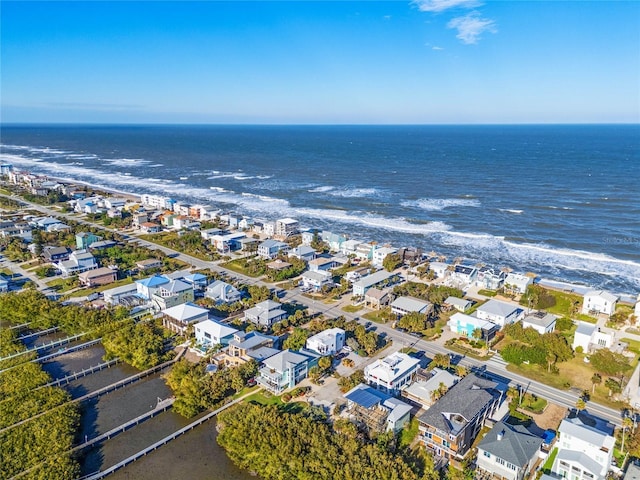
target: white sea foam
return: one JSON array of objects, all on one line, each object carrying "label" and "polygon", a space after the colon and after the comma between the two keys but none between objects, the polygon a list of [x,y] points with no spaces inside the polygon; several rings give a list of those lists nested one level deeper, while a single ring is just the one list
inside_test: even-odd
[{"label": "white sea foam", "polygon": [[330,186],[320,186],[312,188],[311,188],[306,191],[313,193],[317,193],[328,192],[334,189],[336,187]]},{"label": "white sea foam", "polygon": [[350,198],[367,197],[374,196],[379,194],[379,190],[375,188],[345,188],[343,189],[336,189],[326,190],[328,194],[335,197]]},{"label": "white sea foam", "polygon": [[430,211],[439,211],[447,208],[460,207],[479,207],[481,204],[479,200],[474,198],[466,198],[462,199],[454,198],[435,199],[429,198],[422,198],[422,199],[406,201],[402,202],[401,205],[407,207],[416,207]]},{"label": "white sea foam", "polygon": [[125,158],[114,158],[110,159],[102,159],[102,162],[106,163],[110,165],[122,167],[132,167],[146,165],[152,162],[148,160],[143,159]]},{"label": "white sea foam", "polygon": [[522,214],[523,212],[523,210],[515,209],[498,209],[501,211],[507,213],[518,214]]},{"label": "white sea foam", "polygon": [[209,189],[220,193],[229,192],[229,190],[227,190],[221,187],[211,186],[210,185]]}]

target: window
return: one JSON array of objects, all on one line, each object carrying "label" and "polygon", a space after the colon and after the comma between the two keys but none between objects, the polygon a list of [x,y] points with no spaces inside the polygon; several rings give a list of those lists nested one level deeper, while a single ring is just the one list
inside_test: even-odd
[{"label": "window", "polygon": [[204,334],[205,338],[210,339],[211,339],[211,335],[210,334],[205,332]]},{"label": "window", "polygon": [[485,451],[483,453],[485,457],[490,458],[491,458],[491,454],[489,452]]},{"label": "window", "polygon": [[514,470],[515,471],[517,467],[514,465],[510,463],[507,463],[507,468],[511,470]]},{"label": "window", "polygon": [[505,465],[505,463],[506,463],[504,459],[500,458],[496,458],[496,462],[501,465]]}]

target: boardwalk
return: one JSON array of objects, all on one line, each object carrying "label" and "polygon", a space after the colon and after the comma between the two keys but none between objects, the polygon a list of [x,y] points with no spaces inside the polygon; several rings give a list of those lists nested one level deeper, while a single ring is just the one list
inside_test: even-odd
[{"label": "boardwalk", "polygon": [[217,415],[221,412],[242,401],[246,397],[255,393],[255,390],[241,397],[240,397],[225,405],[209,413],[197,420],[177,431],[160,440],[114,465],[104,470],[83,478],[87,480],[96,480],[104,478],[114,472],[124,467],[142,457],[152,452],[187,432],[206,422]]},{"label": "boardwalk", "polygon": [[105,368],[109,368],[114,365],[122,361],[118,358],[105,362],[99,364],[68,375],[62,378],[58,379],[36,388],[35,391],[41,388],[53,386],[58,387],[70,383],[70,382],[104,369]]}]

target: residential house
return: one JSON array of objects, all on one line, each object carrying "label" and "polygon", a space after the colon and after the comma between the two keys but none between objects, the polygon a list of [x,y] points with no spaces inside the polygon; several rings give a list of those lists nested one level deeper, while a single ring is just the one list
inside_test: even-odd
[{"label": "residential house", "polygon": [[582,313],[589,315],[601,313],[608,315],[614,314],[619,297],[603,290],[593,290],[595,291],[590,291],[584,294]]},{"label": "residential house", "polygon": [[322,271],[327,272],[336,266],[335,259],[322,256],[320,256],[308,262],[309,270],[317,272]]},{"label": "residential house", "polygon": [[391,296],[387,290],[382,290],[375,288],[369,288],[365,294],[364,297],[365,306],[375,309],[379,309],[389,304],[391,300]]},{"label": "residential house", "polygon": [[454,284],[459,285],[465,287],[472,285],[476,280],[478,271],[475,267],[471,266],[458,264],[453,266],[453,270],[450,275],[451,280]]},{"label": "residential house", "polygon": [[379,433],[387,431],[398,432],[409,422],[412,407],[404,402],[385,393],[363,384],[359,384],[344,395],[344,397],[347,401],[347,407],[346,411],[349,418],[361,428],[365,429],[371,433]]},{"label": "residential house", "polygon": [[284,218],[276,221],[275,226],[275,235],[281,238],[286,238],[297,233],[298,233],[299,223],[297,220],[289,218]]},{"label": "residential house", "polygon": [[589,415],[584,411],[577,414],[573,413],[562,421],[558,430],[558,439],[556,443],[557,454],[551,471],[563,477],[580,480],[604,480],[611,465],[615,443],[612,425],[602,420]]},{"label": "residential house", "polygon": [[166,277],[159,275],[154,275],[144,279],[134,281],[137,287],[137,294],[142,298],[146,300],[151,300],[153,294],[157,289],[166,284],[171,280]]},{"label": "residential house", "polygon": [[151,300],[157,310],[165,310],[174,306],[194,301],[194,286],[181,280],[170,280],[169,282],[161,285],[152,293]]},{"label": "residential house", "polygon": [[262,232],[266,237],[270,238],[274,236],[275,234],[275,222],[264,222],[262,225]]},{"label": "residential house", "polygon": [[597,325],[586,322],[579,321],[578,326],[574,334],[574,339],[572,345],[574,351],[580,346],[585,354],[599,348],[611,348],[614,342],[614,336],[612,333],[602,332]]},{"label": "residential house", "polygon": [[61,272],[63,276],[67,276],[84,272],[90,270],[98,268],[98,264],[95,258],[91,253],[81,250],[76,250],[69,255],[69,259],[65,261],[61,261],[56,264],[56,268]]},{"label": "residential house", "polygon": [[90,232],[82,232],[75,235],[76,244],[77,250],[85,250],[89,248],[89,246],[96,242],[101,240],[102,238]]},{"label": "residential house", "polygon": [[450,265],[446,263],[442,262],[429,262],[429,270],[435,273],[436,278],[445,278],[450,273],[449,270]]},{"label": "residential house", "polygon": [[227,325],[211,319],[207,319],[195,324],[194,330],[196,342],[205,349],[218,345],[226,346],[238,331],[238,330]]},{"label": "residential house", "polygon": [[111,209],[120,209],[124,208],[127,202],[128,201],[124,198],[112,197],[108,197],[104,199],[104,204],[106,208]]},{"label": "residential house", "polygon": [[228,233],[219,228],[208,228],[210,229],[201,230],[200,233],[203,240],[211,241],[214,236],[221,235]]},{"label": "residential house", "polygon": [[289,245],[283,242],[274,239],[270,239],[261,243],[258,247],[257,254],[261,257],[267,259],[272,259],[278,256],[279,253],[287,253],[289,249]]},{"label": "residential house", "polygon": [[160,269],[163,264],[162,260],[157,259],[153,258],[141,260],[135,263],[137,269],[142,272],[154,269]]},{"label": "residential house", "polygon": [[390,272],[383,270],[377,272],[370,275],[364,277],[357,281],[353,283],[353,295],[358,296],[364,296],[369,289],[373,287],[378,287],[385,284],[390,282],[393,277],[396,275]]},{"label": "residential house", "polygon": [[388,246],[385,246],[377,248],[373,251],[372,258],[372,265],[379,268],[382,268],[384,260],[388,255],[395,254],[398,252],[398,249],[393,247]]},{"label": "residential house", "polygon": [[402,388],[410,384],[420,362],[419,360],[404,353],[395,352],[381,360],[379,359],[368,365],[364,369],[364,374],[366,383],[384,392],[394,395],[398,393]]},{"label": "residential house", "polygon": [[257,248],[259,243],[260,243],[258,239],[246,237],[244,238],[240,238],[237,242],[240,246],[240,251],[252,253],[257,252]]},{"label": "residential house", "polygon": [[444,302],[444,306],[450,309],[452,308],[458,311],[463,313],[471,307],[473,303],[469,300],[451,296],[449,296]]},{"label": "residential house", "polygon": [[498,409],[504,397],[504,393],[497,382],[479,377],[472,373],[463,378],[454,385],[424,413],[418,417],[419,425],[420,439],[427,449],[444,458],[461,460],[466,456],[484,424],[486,419],[491,417]]},{"label": "residential house", "polygon": [[187,216],[180,215],[174,218],[172,228],[175,230],[198,230],[202,224],[198,221],[194,220]]},{"label": "residential house", "polygon": [[247,333],[240,331],[234,333],[233,338],[229,340],[228,347],[213,357],[213,361],[218,365],[224,365],[232,367],[241,365],[251,360],[255,360],[260,362],[280,352],[280,350],[274,348],[276,337],[265,335],[255,331]]},{"label": "residential house", "polygon": [[137,285],[133,283],[103,291],[103,298],[106,304],[115,306],[117,305],[132,306],[138,305],[144,301],[137,293]]},{"label": "residential house", "polygon": [[398,316],[403,316],[409,313],[417,313],[429,316],[433,310],[433,305],[429,302],[410,297],[401,296],[395,299],[391,304],[391,311]]},{"label": "residential house", "polygon": [[331,328],[318,333],[308,338],[305,345],[308,350],[314,351],[319,354],[324,356],[327,355],[333,355],[340,351],[344,347],[345,341],[345,330],[338,328]]},{"label": "residential house", "polygon": [[301,245],[306,246],[311,246],[311,245],[316,238],[321,239],[319,232],[317,229],[308,229],[306,230],[301,232]]},{"label": "residential house", "polygon": [[92,287],[109,284],[115,282],[117,279],[117,270],[105,267],[95,269],[83,272],[77,277],[82,285],[88,287]]},{"label": "residential house", "polygon": [[220,280],[216,280],[209,284],[205,291],[205,297],[212,299],[217,304],[230,304],[241,300],[241,292],[232,285]]},{"label": "residential house", "polygon": [[338,251],[342,253],[343,255],[348,256],[352,255],[355,256],[356,251],[361,242],[360,240],[347,240],[342,243]]},{"label": "residential house", "polygon": [[133,213],[132,216],[132,226],[135,228],[140,228],[141,225],[149,221],[149,218],[146,212],[141,212],[137,213]]},{"label": "residential house", "polygon": [[275,394],[280,394],[285,390],[293,387],[307,377],[309,369],[316,365],[320,356],[305,349],[298,351],[285,350],[268,358],[262,362],[263,366],[259,369],[259,375],[256,380],[258,384]]},{"label": "residential house", "polygon": [[372,261],[374,252],[377,248],[376,243],[360,243],[356,248],[354,253],[355,257],[361,260],[366,261]]},{"label": "residential house", "polygon": [[71,249],[65,246],[63,247],[57,247],[45,246],[43,249],[42,255],[45,261],[49,263],[55,264],[59,262],[68,260],[71,253]]},{"label": "residential house", "polygon": [[518,306],[508,303],[493,299],[491,299],[476,310],[477,318],[490,321],[500,326],[501,328],[520,319],[520,318],[524,312],[524,310]]},{"label": "residential house", "polygon": [[417,380],[403,390],[402,391],[402,396],[421,408],[427,409],[437,401],[445,392],[441,391],[443,385],[447,391],[460,380],[460,377],[440,368],[434,368],[428,372],[430,376],[427,380]]},{"label": "residential house", "polygon": [[531,473],[535,464],[538,459],[543,439],[531,433],[523,425],[512,425],[498,421],[478,444],[478,451],[476,463],[478,471],[506,480],[523,480]]},{"label": "residential house", "polygon": [[240,241],[246,237],[245,233],[239,232],[234,233],[230,233],[215,235],[211,237],[211,242],[218,251],[222,253],[227,253],[231,251],[239,250],[241,246]]},{"label": "residential house", "polygon": [[69,229],[63,222],[56,218],[52,217],[42,217],[35,219],[31,222],[35,227],[45,231],[50,232],[59,230],[63,226]]},{"label": "residential house", "polygon": [[478,273],[476,279],[476,286],[486,289],[491,290],[497,290],[503,287],[505,278],[506,278],[506,273],[498,269],[486,266],[484,266],[478,269]]},{"label": "residential house", "polygon": [[173,210],[173,206],[176,202],[175,200],[169,197],[163,196],[154,195],[146,194],[141,194],[141,202],[146,206],[147,206],[159,209],[169,210]]},{"label": "residential house", "polygon": [[196,292],[200,292],[204,290],[207,286],[208,281],[207,276],[199,273],[193,273],[182,277],[182,281],[186,283],[191,285]]},{"label": "residential house", "polygon": [[554,331],[558,316],[542,311],[537,311],[525,316],[522,320],[522,328],[532,328],[542,335],[546,333],[549,333]]},{"label": "residential house", "polygon": [[637,320],[640,320],[640,294],[639,294],[636,302],[634,310],[634,314]]},{"label": "residential house", "polygon": [[330,251],[335,252],[342,251],[342,244],[347,241],[347,238],[343,235],[333,233],[329,231],[322,231],[320,235],[321,239],[325,243],[329,246]]},{"label": "residential house", "polygon": [[422,256],[423,252],[420,248],[410,247],[402,247],[398,252],[403,264],[407,265],[412,264],[417,264],[421,262],[423,258]]},{"label": "residential house", "polygon": [[244,320],[263,327],[269,328],[275,323],[284,319],[288,314],[281,308],[281,304],[272,300],[266,300],[259,303],[252,308],[249,309],[244,312]]},{"label": "residential house", "polygon": [[292,264],[284,261],[279,258],[275,260],[266,264],[266,268],[270,270],[276,271],[276,272],[288,269],[292,266]]},{"label": "residential house", "polygon": [[181,335],[185,334],[189,325],[198,323],[208,318],[209,310],[198,306],[192,303],[182,303],[168,308],[162,312],[163,316],[163,325],[164,327]]},{"label": "residential house", "polygon": [[236,215],[232,214],[224,214],[219,216],[219,218],[220,222],[227,226],[230,229],[234,229],[238,228],[240,217]]},{"label": "residential house", "polygon": [[251,230],[254,224],[254,220],[248,217],[243,217],[238,223],[238,227],[240,230],[247,231]]},{"label": "residential house", "polygon": [[481,319],[477,317],[468,315],[458,312],[452,315],[447,323],[451,331],[460,335],[464,335],[468,338],[473,338],[475,330],[481,329],[481,338],[485,340],[490,340],[494,337],[496,332],[500,330],[501,327],[490,321]]},{"label": "residential house", "polygon": [[289,251],[289,256],[297,258],[306,262],[310,262],[316,258],[316,251],[310,246],[301,245]]},{"label": "residential house", "polygon": [[333,285],[332,275],[328,272],[322,271],[306,271],[302,273],[301,279],[302,285],[304,289],[310,289],[316,292],[322,290],[323,287]]},{"label": "residential house", "polygon": [[522,294],[526,293],[528,286],[533,284],[533,278],[530,276],[513,273],[509,273],[506,277],[504,281],[504,285],[505,289],[511,292]]},{"label": "residential house", "polygon": [[117,242],[112,240],[100,240],[94,242],[90,244],[89,250],[96,251],[104,250],[113,247],[117,245]]},{"label": "residential house", "polygon": [[144,222],[140,224],[139,228],[141,232],[147,234],[151,234],[158,233],[162,231],[162,225],[152,222]]}]

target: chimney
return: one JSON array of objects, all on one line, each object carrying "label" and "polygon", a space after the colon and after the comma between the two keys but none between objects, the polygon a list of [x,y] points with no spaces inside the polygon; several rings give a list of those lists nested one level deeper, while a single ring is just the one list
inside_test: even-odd
[{"label": "chimney", "polygon": [[500,431],[497,436],[497,441],[501,441],[505,433],[505,431],[504,429]]}]

